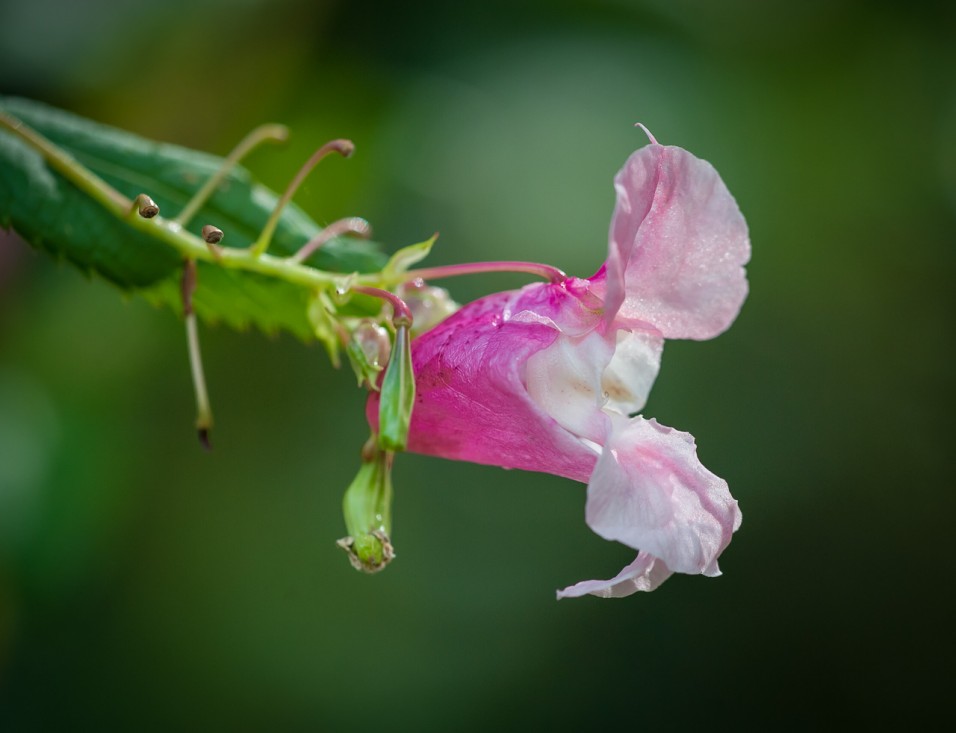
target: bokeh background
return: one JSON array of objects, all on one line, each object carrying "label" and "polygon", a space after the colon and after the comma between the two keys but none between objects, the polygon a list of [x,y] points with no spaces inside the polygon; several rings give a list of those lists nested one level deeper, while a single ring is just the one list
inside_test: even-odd
[{"label": "bokeh background", "polygon": [[[723,557],[721,579],[674,577],[655,593],[618,600],[554,600],[554,588],[616,573],[632,553],[593,535],[583,523],[584,487],[559,478],[403,455],[396,468],[395,563],[379,577],[356,574],[333,544],[344,533],[339,506],[366,432],[352,374],[331,369],[321,348],[213,327],[201,334],[217,423],[211,455],[197,448],[182,324],[174,317],[36,253],[9,235],[0,239],[0,730],[439,730],[784,727],[929,719],[952,693],[954,536],[953,393],[956,188],[956,40],[953,5],[839,0],[702,0],[358,3],[329,0],[172,0],[145,5],[104,0],[3,0],[0,4],[0,92],[34,97],[140,134],[224,154],[247,130],[264,121],[284,122],[295,132],[287,147],[254,153],[247,166],[272,187],[281,188],[313,148],[330,137],[349,136],[358,146],[353,160],[320,166],[295,199],[319,221],[363,215],[393,249],[441,231],[433,262],[513,258],[547,261],[584,277],[603,261],[615,170],[645,139],[631,124],[640,119],[665,143],[683,146],[716,165],[748,218],[754,247],[750,297],[733,329],[715,341],[670,343],[646,414],[696,435],[703,463],[727,479],[744,512],[744,525]],[[448,282],[459,301],[525,282],[515,275]]]}]

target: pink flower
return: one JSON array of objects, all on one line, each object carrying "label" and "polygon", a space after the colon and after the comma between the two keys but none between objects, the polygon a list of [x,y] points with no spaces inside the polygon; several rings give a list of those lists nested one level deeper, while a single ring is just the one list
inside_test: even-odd
[{"label": "pink flower", "polygon": [[[718,576],[717,560],[742,518],[725,482],[699,463],[693,437],[639,416],[658,370],[664,338],[710,339],[725,330],[735,318],[748,290],[743,267],[751,254],[746,224],[735,202],[713,167],[679,148],[652,143],[633,154],[615,178],[617,201],[611,223],[609,254],[605,265],[590,279],[569,278],[559,283],[534,283],[519,290],[492,294],[464,307],[412,342],[417,394],[408,441],[409,451],[484,464],[551,473],[587,483],[586,522],[599,535],[639,551],[636,560],[611,579],[585,581],[558,592],[558,598],[588,594],[612,598],[652,590],[674,572]],[[367,415],[374,426],[378,410],[378,394],[372,394]]]}]

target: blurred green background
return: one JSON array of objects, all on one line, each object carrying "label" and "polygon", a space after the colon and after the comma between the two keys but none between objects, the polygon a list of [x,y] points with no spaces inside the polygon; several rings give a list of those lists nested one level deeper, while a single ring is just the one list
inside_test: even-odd
[{"label": "blurred green background", "polygon": [[[396,468],[395,563],[378,577],[355,574],[333,542],[344,533],[339,505],[364,438],[363,401],[348,371],[334,371],[320,348],[212,327],[201,334],[217,423],[211,455],[194,444],[193,403],[181,322],[33,251],[9,235],[0,240],[0,730],[432,730],[747,727],[791,728],[927,718],[952,694],[952,587],[954,568],[953,391],[956,186],[956,15],[951,4],[681,0],[367,4],[300,0],[173,0],[145,5],[103,0],[0,1],[0,93],[30,96],[140,134],[224,154],[247,130],[264,121],[284,122],[294,131],[288,146],[256,152],[247,165],[269,185],[280,189],[317,144],[341,135],[357,142],[354,159],[320,167],[295,199],[320,222],[361,214],[393,249],[441,231],[433,263],[512,258],[546,261],[585,277],[604,259],[614,172],[645,139],[631,124],[642,120],[663,143],[681,145],[716,165],[748,218],[754,247],[750,297],[733,329],[712,343],[670,342],[646,414],[696,435],[703,463],[728,481],[745,515],[716,580],[676,576],[655,593],[616,600],[553,600],[556,587],[615,574],[633,553],[590,533],[583,521],[584,487],[553,477],[403,455]],[[515,275],[448,282],[461,302],[524,281]]]}]

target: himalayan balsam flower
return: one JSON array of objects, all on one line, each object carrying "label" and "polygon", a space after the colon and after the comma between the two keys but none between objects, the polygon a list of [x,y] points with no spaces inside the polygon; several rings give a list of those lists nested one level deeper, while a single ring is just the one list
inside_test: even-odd
[{"label": "himalayan balsam flower", "polygon": [[[586,521],[594,532],[638,551],[636,559],[612,579],[583,581],[558,592],[558,598],[590,594],[611,598],[654,589],[674,572],[719,576],[718,559],[742,519],[725,481],[708,471],[698,460],[693,436],[636,415],[643,407],[658,370],[664,338],[709,339],[724,331],[734,320],[748,291],[744,268],[751,252],[746,224],[735,201],[712,166],[680,148],[660,145],[653,142],[632,155],[615,178],[616,204],[611,223],[608,260],[592,278],[532,284],[516,291],[493,294],[467,305],[412,342],[417,391],[407,450],[452,459],[555,474],[587,483]],[[371,395],[368,413],[374,427],[378,410],[378,394]]]}]

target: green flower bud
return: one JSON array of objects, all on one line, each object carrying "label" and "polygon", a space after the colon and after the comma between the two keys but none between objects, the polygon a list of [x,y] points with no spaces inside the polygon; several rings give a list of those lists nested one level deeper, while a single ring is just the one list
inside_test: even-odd
[{"label": "green flower bud", "polygon": [[391,346],[389,335],[385,328],[370,321],[361,321],[351,333],[346,348],[346,352],[360,387],[365,387],[378,391],[378,377],[388,360]]},{"label": "green flower bud", "polygon": [[392,488],[391,479],[392,454],[373,448],[373,455],[364,460],[355,478],[348,488],[343,499],[343,510],[346,526],[349,536],[337,541],[338,546],[345,550],[353,567],[363,572],[373,573],[381,570],[396,556],[390,541]]},{"label": "green flower bud", "polygon": [[459,309],[460,305],[453,300],[446,289],[434,286],[427,285],[421,278],[401,284],[395,292],[408,306],[413,316],[412,337],[429,330]]},{"label": "green flower bud", "polygon": [[379,408],[379,428],[378,445],[383,451],[403,451],[406,447],[409,427],[415,399],[415,386],[412,362],[409,328],[407,324],[397,322],[395,339],[381,388],[381,398]]}]

